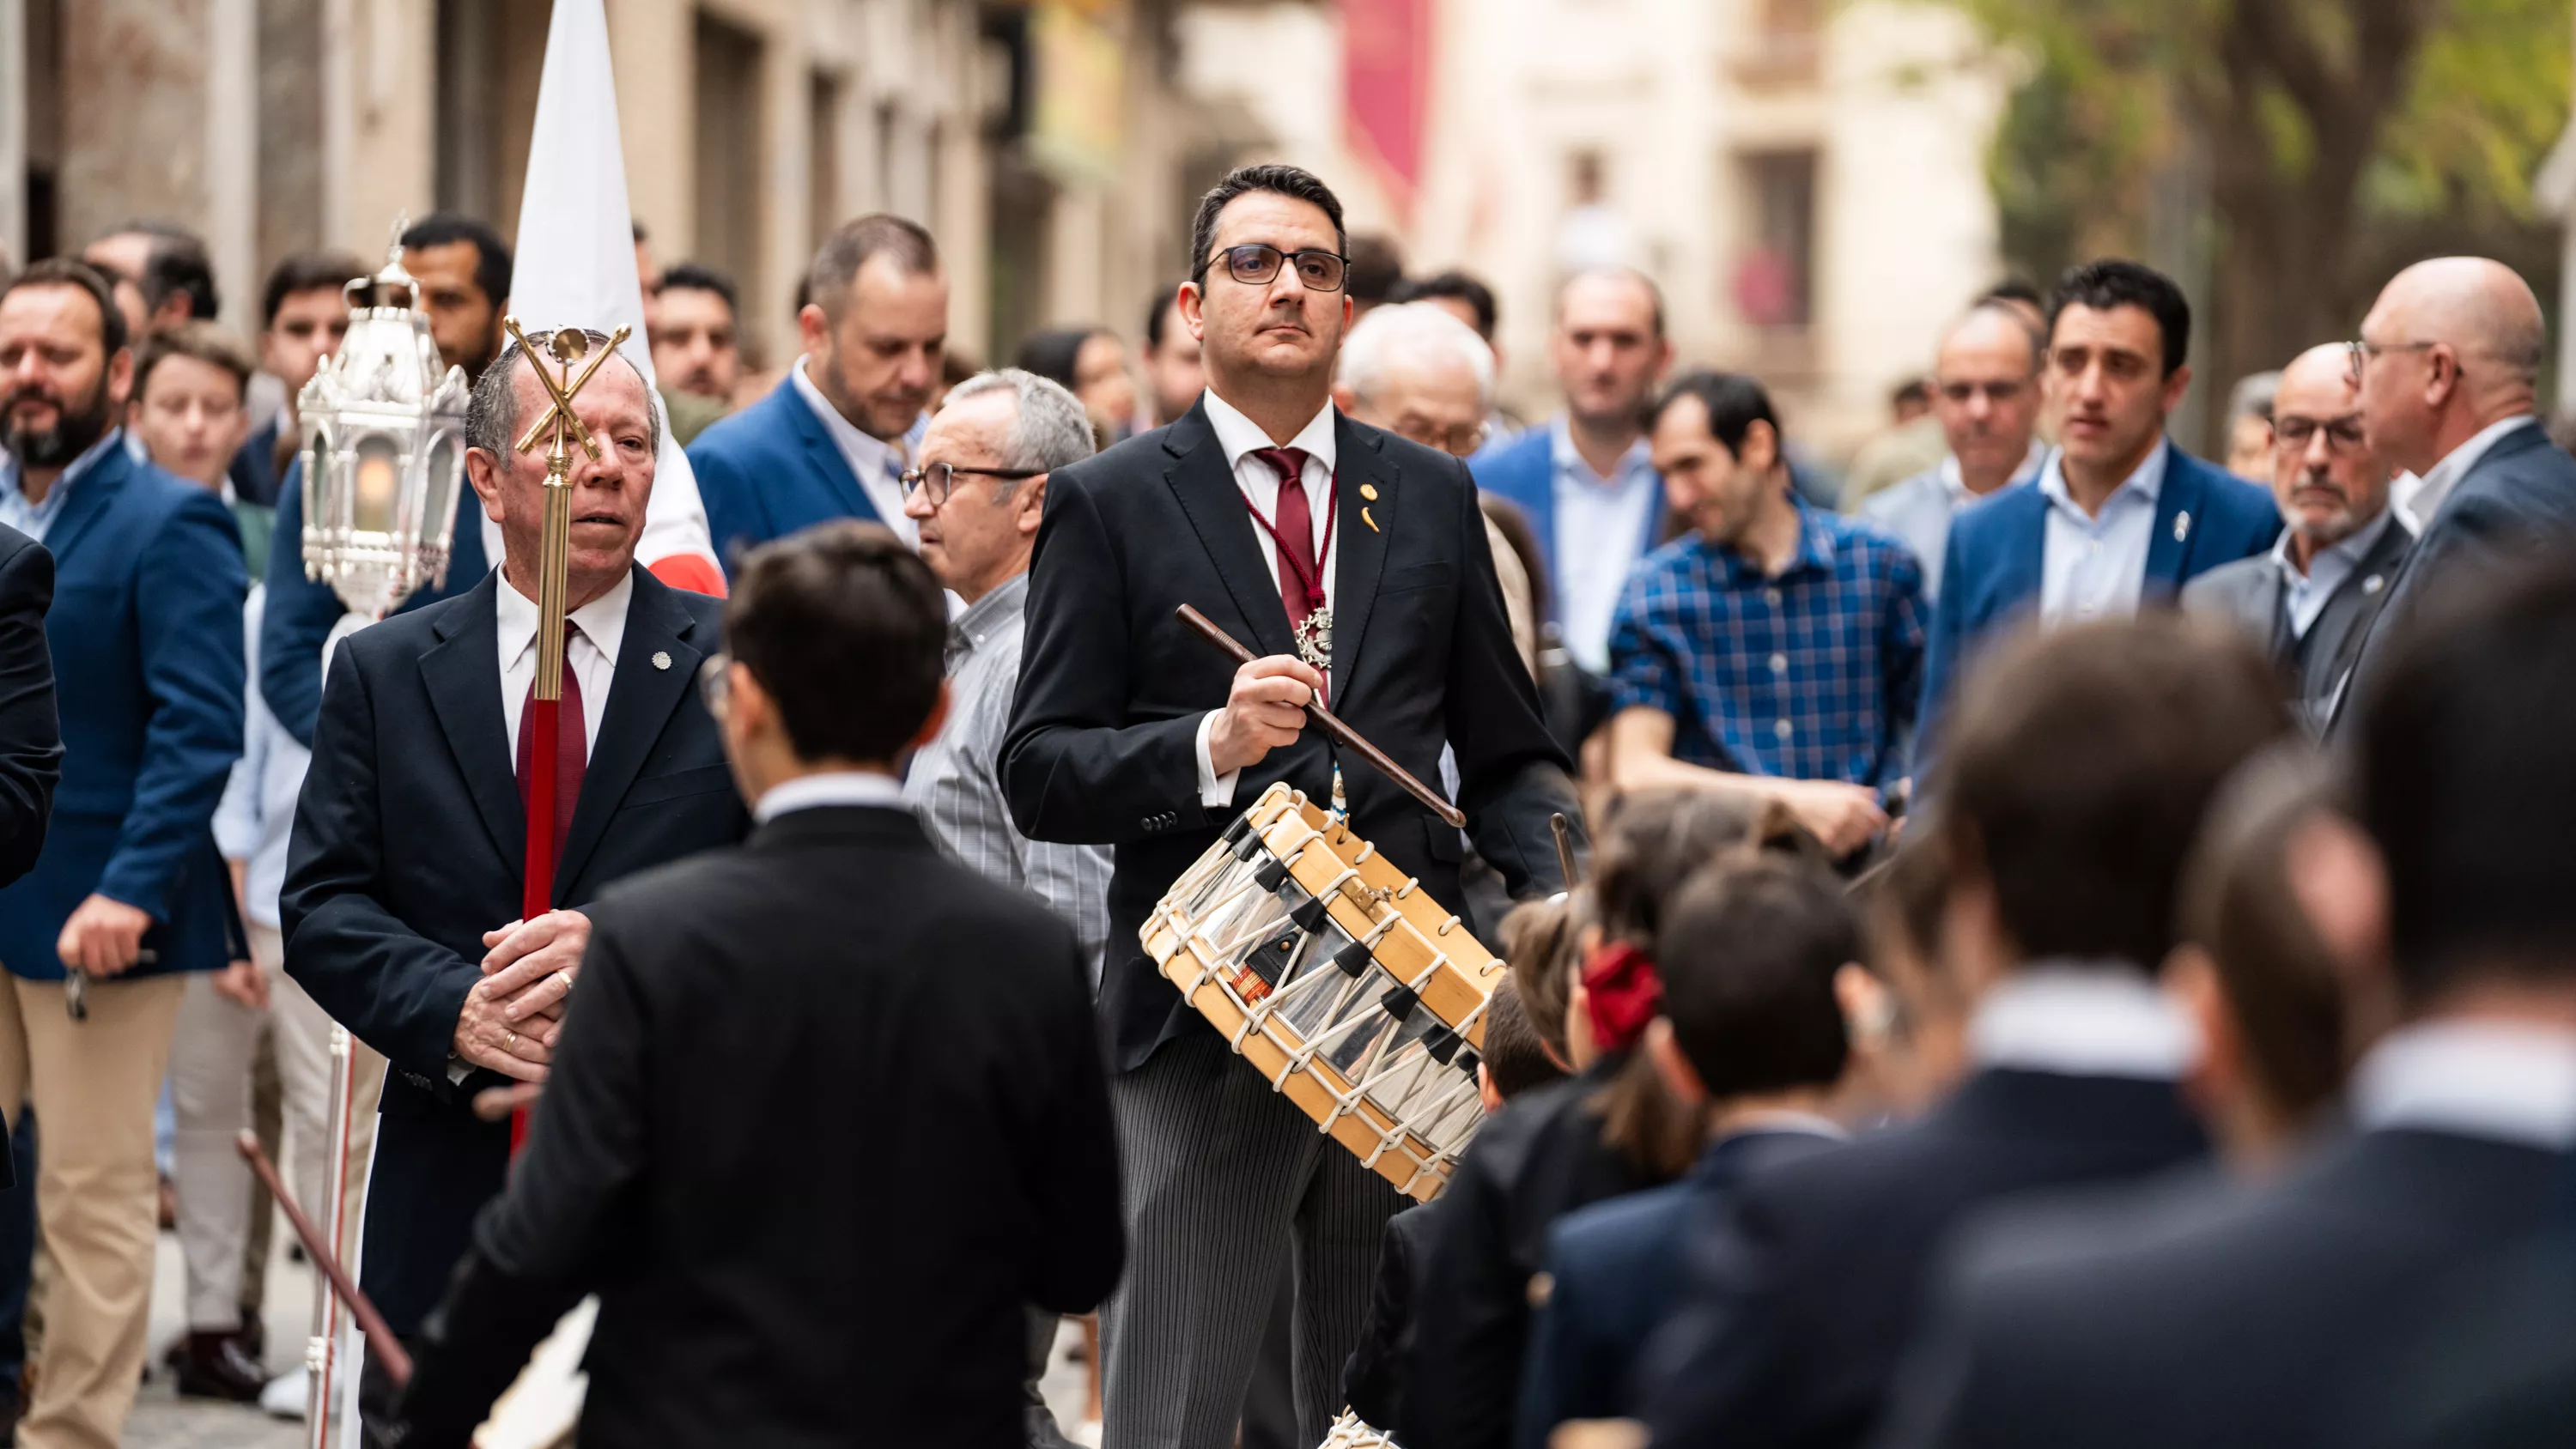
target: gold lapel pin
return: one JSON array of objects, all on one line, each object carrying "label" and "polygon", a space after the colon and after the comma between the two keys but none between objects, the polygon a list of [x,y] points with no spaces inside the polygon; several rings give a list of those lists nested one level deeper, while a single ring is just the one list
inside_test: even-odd
[{"label": "gold lapel pin", "polygon": [[1368,508],[1364,505],[1362,512],[1363,520],[1374,531],[1382,531],[1375,522]]},{"label": "gold lapel pin", "polygon": [[1360,494],[1365,500],[1374,501],[1379,497],[1379,493],[1373,484],[1363,483],[1360,488]]}]

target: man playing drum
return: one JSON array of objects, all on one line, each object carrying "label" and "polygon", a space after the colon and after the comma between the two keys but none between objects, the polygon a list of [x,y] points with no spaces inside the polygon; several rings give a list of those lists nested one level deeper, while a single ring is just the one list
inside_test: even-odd
[{"label": "man playing drum", "polygon": [[[1383,1223],[1404,1199],[1233,1055],[1138,948],[1138,933],[1155,901],[1267,787],[1282,780],[1319,802],[1331,797],[1335,753],[1301,711],[1316,691],[1351,727],[1420,779],[1438,780],[1443,746],[1454,752],[1470,839],[1518,896],[1562,885],[1549,816],[1580,812],[1511,637],[1472,479],[1457,460],[1339,416],[1329,402],[1337,350],[1351,315],[1339,202],[1317,178],[1290,166],[1238,169],[1201,201],[1179,314],[1202,344],[1210,389],[1182,419],[1052,475],[1031,578],[1025,662],[1001,773],[1017,823],[1031,839],[1114,844],[1110,952],[1099,998],[1126,1186],[1130,1271],[1103,1309],[1106,1447],[1229,1445],[1280,1275],[1294,1273],[1294,1380],[1301,1438],[1321,1441],[1339,1404],[1338,1374],[1361,1326]],[[1455,910],[1462,839],[1391,782],[1357,763],[1345,773],[1352,831]],[[1173,616],[1190,604],[1263,655],[1237,670]]]}]

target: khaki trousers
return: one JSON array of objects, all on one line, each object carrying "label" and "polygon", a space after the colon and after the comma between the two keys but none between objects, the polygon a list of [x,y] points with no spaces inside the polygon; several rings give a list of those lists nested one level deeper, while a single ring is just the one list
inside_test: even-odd
[{"label": "khaki trousers", "polygon": [[253,957],[267,975],[272,1009],[264,1013],[219,995],[207,974],[193,975],[186,986],[170,1068],[176,1119],[173,1174],[178,1203],[177,1227],[186,1271],[187,1323],[193,1331],[237,1329],[244,1295],[245,1251],[257,1201],[251,1170],[235,1146],[240,1133],[252,1125],[252,1067],[261,1035],[272,1030],[283,1102],[284,1152],[280,1165],[290,1191],[319,1225],[327,1220],[325,1165],[330,1021],[282,968],[282,945],[277,929],[254,922],[247,926]]},{"label": "khaki trousers", "polygon": [[153,1148],[154,1111],[186,982],[182,975],[92,982],[85,1022],[67,1018],[64,983],[8,978],[0,997],[0,1107],[13,1125],[22,1102],[31,1103],[44,1125],[36,1188],[37,1222],[51,1263],[43,1291],[45,1332],[33,1370],[34,1391],[17,1428],[20,1449],[114,1449],[133,1403],[145,1357],[156,1231],[157,1176]]}]

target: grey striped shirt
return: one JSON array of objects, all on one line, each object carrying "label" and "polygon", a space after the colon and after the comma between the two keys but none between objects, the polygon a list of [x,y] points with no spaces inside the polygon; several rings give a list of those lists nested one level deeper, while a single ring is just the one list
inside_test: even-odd
[{"label": "grey striped shirt", "polygon": [[1024,572],[981,598],[952,623],[947,659],[952,711],[939,736],[915,755],[905,780],[904,795],[944,854],[995,883],[1032,893],[1074,927],[1097,987],[1109,926],[1106,898],[1113,861],[1107,848],[1030,841],[1015,829],[997,777],[998,754],[1008,727],[1022,654],[1027,577]]}]

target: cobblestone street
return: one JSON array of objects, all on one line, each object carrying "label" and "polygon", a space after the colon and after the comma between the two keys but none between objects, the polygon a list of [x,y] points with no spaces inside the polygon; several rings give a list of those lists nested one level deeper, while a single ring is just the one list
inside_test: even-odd
[{"label": "cobblestone street", "polygon": [[[158,1363],[162,1351],[185,1330],[183,1271],[177,1237],[165,1231],[158,1243],[150,1333],[152,1365],[122,1439],[126,1449],[293,1449],[304,1441],[302,1423],[272,1418],[255,1407],[176,1397],[172,1373]],[[290,1238],[282,1232],[271,1253],[265,1304],[269,1369],[280,1373],[302,1359],[309,1325],[310,1273],[286,1251]]]}]

